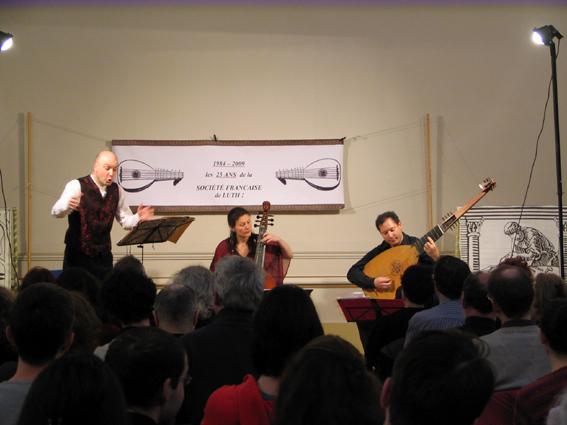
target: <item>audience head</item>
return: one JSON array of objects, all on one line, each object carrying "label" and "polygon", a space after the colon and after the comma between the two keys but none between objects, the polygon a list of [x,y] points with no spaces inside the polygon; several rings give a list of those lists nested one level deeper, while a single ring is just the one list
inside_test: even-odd
[{"label": "audience head", "polygon": [[493,312],[492,304],[488,298],[488,291],[487,284],[488,286],[489,273],[480,271],[482,272],[471,273],[465,280],[463,286],[462,300],[463,308],[468,309],[473,309],[482,314],[489,314]]},{"label": "audience head", "polygon": [[491,272],[488,283],[488,293],[493,303],[495,311],[502,314],[508,319],[520,319],[529,313],[533,301],[534,291],[530,274],[525,268],[505,264],[501,264]]},{"label": "audience head", "polygon": [[442,295],[451,300],[455,300],[460,299],[464,281],[471,273],[468,265],[460,259],[453,256],[446,255],[440,257],[440,259],[435,263],[433,277],[436,290]]},{"label": "audience head", "polygon": [[197,314],[196,299],[195,293],[189,286],[178,284],[170,284],[161,289],[157,295],[155,301],[154,313],[156,318],[156,323],[158,327],[168,332],[175,334],[183,334],[189,332],[194,329]]},{"label": "audience head", "polygon": [[19,357],[22,361],[35,366],[42,366],[54,359],[58,354],[62,354],[71,344],[73,339],[72,329],[74,317],[74,310],[71,298],[67,291],[51,283],[36,283],[21,291],[17,297],[13,306],[7,330],[7,335],[17,348]]},{"label": "audience head", "polygon": [[132,255],[126,255],[116,262],[113,267],[113,270],[118,272],[127,271],[135,271],[146,276],[146,272],[142,262],[136,257]]},{"label": "audience head", "polygon": [[202,266],[189,266],[179,271],[174,277],[171,284],[181,284],[190,287],[196,294],[197,308],[199,312],[199,317],[203,319],[207,319],[212,315],[214,302],[213,275],[210,270]]},{"label": "audience head", "polygon": [[62,287],[70,291],[77,291],[83,294],[93,307],[98,307],[100,303],[99,301],[101,284],[100,280],[86,269],[79,267],[71,267],[64,269],[55,282]]},{"label": "audience head", "polygon": [[9,322],[9,319],[16,295],[9,289],[4,287],[0,287],[0,362],[12,361],[17,360],[17,355],[15,350],[7,339],[5,329]]},{"label": "audience head", "polygon": [[51,271],[43,267],[37,266],[32,268],[27,272],[23,278],[20,286],[20,290],[24,290],[31,285],[41,282],[53,283],[55,282],[55,278]]},{"label": "audience head", "polygon": [[217,265],[214,274],[214,286],[218,304],[225,308],[252,311],[256,309],[263,295],[264,273],[251,259],[235,255],[233,256],[226,256],[221,259]]},{"label": "audience head", "polygon": [[534,298],[532,315],[533,319],[539,321],[541,318],[542,312],[546,304],[551,300],[557,298],[567,298],[566,287],[561,277],[553,273],[540,273],[535,277],[534,294]]},{"label": "audience head", "polygon": [[81,293],[74,291],[70,291],[69,294],[74,305],[75,319],[73,324],[74,340],[72,345],[69,349],[69,352],[82,352],[93,353],[95,349],[100,343],[102,332],[102,322],[98,317],[93,307]]},{"label": "audience head", "polygon": [[426,331],[413,338],[396,360],[391,378],[385,383],[382,395],[382,402],[388,409],[386,424],[397,425],[472,425],[481,414],[493,391],[495,382],[491,366],[479,351],[479,347],[469,338],[459,333],[452,333],[445,331]]},{"label": "audience head", "polygon": [[415,264],[406,269],[401,278],[401,284],[404,297],[411,302],[417,305],[424,305],[430,301],[434,294],[434,286],[432,276],[432,267],[427,265]]},{"label": "audience head", "polygon": [[519,267],[525,270],[529,275],[532,280],[533,280],[533,272],[531,268],[529,266],[527,261],[524,257],[518,256],[514,256],[516,257],[509,257],[502,260],[499,264],[500,265],[506,265]]},{"label": "audience head", "polygon": [[113,270],[109,277],[104,281],[101,292],[102,304],[106,311],[125,326],[141,322],[148,319],[152,312],[156,294],[156,287],[153,281],[144,274],[134,270]]},{"label": "audience head", "polygon": [[306,344],[316,337],[323,335],[323,329],[313,302],[307,293],[302,289],[293,285],[283,285],[266,292],[255,314],[254,321],[254,334],[252,346],[253,361],[257,372],[262,375],[277,377],[281,375],[285,366],[293,355]]},{"label": "audience head", "polygon": [[540,324],[542,339],[545,345],[556,354],[562,356],[567,356],[567,299],[557,299],[549,300],[544,308]]},{"label": "audience head", "polygon": [[126,406],[120,385],[114,374],[104,362],[94,355],[85,353],[66,354],[54,362],[41,372],[34,381],[25,400],[18,425],[74,425],[78,424],[87,425],[105,425],[109,424],[118,425],[126,424]]},{"label": "audience head", "polygon": [[348,342],[337,336],[326,335],[316,338],[300,350],[285,369],[281,382],[275,408],[275,425],[292,425],[322,424],[329,425],[358,424],[380,424],[382,418],[379,402],[379,390],[377,380],[366,368],[361,354]]},{"label": "audience head", "polygon": [[184,399],[184,389],[187,378],[188,368],[187,356],[184,349],[177,338],[161,329],[149,327],[129,328],[116,337],[111,343],[105,360],[117,376],[122,386],[128,408],[140,409],[144,411],[157,410],[157,417],[154,418],[157,423],[166,423],[174,419]]}]

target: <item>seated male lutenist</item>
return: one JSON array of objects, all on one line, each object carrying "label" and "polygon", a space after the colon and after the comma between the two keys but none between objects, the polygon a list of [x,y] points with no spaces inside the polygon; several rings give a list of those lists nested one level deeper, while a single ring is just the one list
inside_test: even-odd
[{"label": "seated male lutenist", "polygon": [[[418,241],[418,238],[408,235],[403,232],[403,226],[397,214],[391,210],[378,215],[375,223],[378,231],[383,238],[383,242],[370,251],[350,268],[347,274],[347,278],[351,283],[355,284],[365,290],[388,291],[392,286],[392,277],[384,276],[371,277],[364,273],[364,266],[377,256],[390,248],[402,245],[411,245]],[[440,257],[440,252],[434,241],[430,237],[424,247],[424,253],[419,256],[418,263],[431,264]]]}]

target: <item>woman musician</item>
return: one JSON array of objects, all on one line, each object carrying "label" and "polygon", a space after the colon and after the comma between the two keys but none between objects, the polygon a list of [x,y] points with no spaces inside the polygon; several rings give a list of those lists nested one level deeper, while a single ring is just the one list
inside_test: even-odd
[{"label": "woman musician", "polygon": [[[210,270],[214,271],[216,263],[223,257],[227,255],[238,255],[254,259],[258,240],[258,235],[253,233],[250,213],[245,209],[241,207],[235,207],[228,212],[227,219],[230,230],[230,234],[228,238],[221,241],[216,248],[215,253],[210,266]],[[288,269],[293,252],[290,246],[280,237],[274,234],[265,232],[262,241],[265,245],[264,269],[274,280],[277,286],[282,285]]]}]

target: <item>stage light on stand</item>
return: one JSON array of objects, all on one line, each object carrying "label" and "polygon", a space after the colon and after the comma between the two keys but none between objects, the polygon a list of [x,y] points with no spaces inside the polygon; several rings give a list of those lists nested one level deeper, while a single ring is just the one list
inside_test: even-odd
[{"label": "stage light on stand", "polygon": [[542,45],[550,46],[553,42],[554,38],[560,39],[564,37],[560,34],[558,30],[552,25],[546,25],[538,28],[534,28],[532,35],[532,40],[535,44]]},{"label": "stage light on stand", "polygon": [[533,29],[532,39],[536,44],[545,45],[550,48],[553,101],[555,147],[556,167],[558,210],[559,239],[560,275],[565,280],[565,276],[564,243],[563,203],[562,198],[563,193],[562,182],[559,121],[558,102],[557,74],[556,65],[557,54],[554,39],[560,40],[563,36],[559,32],[553,25],[547,25]]},{"label": "stage light on stand", "polygon": [[5,51],[9,49],[13,46],[13,36],[12,34],[1,31],[0,32],[0,51]]}]

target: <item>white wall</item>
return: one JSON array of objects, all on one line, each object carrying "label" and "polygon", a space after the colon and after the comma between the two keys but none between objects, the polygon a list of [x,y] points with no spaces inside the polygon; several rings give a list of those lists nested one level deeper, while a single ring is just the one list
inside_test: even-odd
[{"label": "white wall", "polygon": [[[522,201],[541,120],[550,73],[549,48],[536,48],[530,41],[531,28],[550,23],[567,35],[567,7],[563,6],[275,6],[182,6],[154,7],[0,7],[0,29],[15,34],[15,49],[0,56],[0,162],[8,206],[20,208],[20,251],[24,256],[31,250],[32,264],[60,268],[66,221],[50,218],[49,211],[67,180],[89,173],[95,154],[113,139],[209,139],[215,134],[221,139],[346,138],[346,208],[335,214],[278,214],[273,232],[282,235],[297,252],[286,281],[307,284],[337,284],[336,289],[317,289],[313,294],[325,320],[341,320],[334,297],[355,290],[344,286],[347,268],[379,240],[373,224],[376,214],[390,208],[399,212],[408,233],[422,235],[427,230],[424,175],[423,116],[432,114],[433,162],[435,221],[477,193],[476,184],[488,175],[497,179],[497,190],[486,197],[482,205],[518,205]],[[160,283],[187,264],[208,264],[217,242],[228,234],[224,215],[199,215],[178,244],[164,244],[145,248],[144,259],[149,273]],[[552,114],[548,114],[527,205],[556,203]],[[25,112],[33,113],[31,208],[26,206]],[[558,57],[560,99],[567,99],[567,81],[561,80],[567,66],[564,53]],[[26,246],[24,212],[31,212],[31,247]],[[439,242],[444,252],[454,252],[454,233]],[[117,225],[112,234],[115,242],[125,234]],[[124,255],[127,250],[115,247],[115,255]],[[565,123],[565,107],[560,112]]]}]

